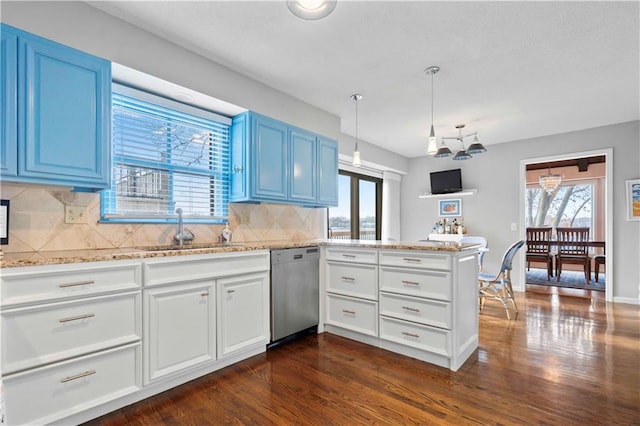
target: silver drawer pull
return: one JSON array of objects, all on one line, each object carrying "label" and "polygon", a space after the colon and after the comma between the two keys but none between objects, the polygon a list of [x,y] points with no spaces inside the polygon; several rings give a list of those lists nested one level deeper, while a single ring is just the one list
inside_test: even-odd
[{"label": "silver drawer pull", "polygon": [[342,310],[343,313],[354,315],[356,314],[355,311],[346,310]]},{"label": "silver drawer pull", "polygon": [[342,254],[343,257],[350,258],[356,258],[356,255],[346,254]]},{"label": "silver drawer pull", "polygon": [[60,380],[61,383],[64,383],[78,379],[95,374],[96,374],[96,370],[89,370],[84,372],[73,376],[69,376]]},{"label": "silver drawer pull", "polygon": [[351,277],[348,277],[342,276],[341,279],[347,281],[355,281],[355,278]]},{"label": "silver drawer pull", "polygon": [[228,292],[226,293],[232,294],[230,293],[235,293],[235,290],[231,289],[226,291]]},{"label": "silver drawer pull", "polygon": [[409,262],[415,262],[419,263],[422,262],[422,259],[408,258],[403,258],[404,261]]},{"label": "silver drawer pull", "polygon": [[206,297],[204,296],[209,296],[209,293],[201,293],[201,296]]},{"label": "silver drawer pull", "polygon": [[78,286],[86,285],[95,284],[95,281],[93,280],[88,280],[86,281],[82,281],[67,283],[59,284],[59,287],[62,288]]},{"label": "silver drawer pull", "polygon": [[419,335],[407,332],[402,332],[402,334],[406,336],[415,338],[419,338]]},{"label": "silver drawer pull", "polygon": [[404,280],[400,281],[404,284],[413,285],[419,285],[419,283],[417,282],[410,281]]},{"label": "silver drawer pull", "polygon": [[419,313],[421,311],[418,309],[405,306],[403,306],[402,309],[413,312]]},{"label": "silver drawer pull", "polygon": [[83,315],[79,315],[77,316],[60,319],[59,320],[60,323],[64,323],[74,321],[90,318],[95,317],[95,314],[85,314]]}]

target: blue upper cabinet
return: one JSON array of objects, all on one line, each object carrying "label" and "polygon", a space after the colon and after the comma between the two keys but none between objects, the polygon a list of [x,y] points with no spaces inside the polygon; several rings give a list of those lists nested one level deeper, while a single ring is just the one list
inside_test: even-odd
[{"label": "blue upper cabinet", "polygon": [[[3,146],[17,145],[17,156],[5,159],[17,163],[17,176],[3,180],[62,185],[94,190],[110,187],[110,167],[111,71],[110,62],[31,34],[3,25],[2,32],[17,38],[17,53],[6,59],[6,66],[17,70],[17,101],[14,107],[17,111],[17,140],[13,143],[3,138]],[[3,86],[10,81],[3,75]]]},{"label": "blue upper cabinet", "polygon": [[319,205],[334,206],[338,206],[338,147],[335,141],[320,137],[318,141],[318,154],[317,172],[318,176],[317,183],[317,200]]},{"label": "blue upper cabinet", "polygon": [[[276,202],[318,207],[337,205],[337,143],[309,132],[252,112],[247,112],[234,117],[232,127],[231,167],[230,198],[231,202]],[[324,157],[324,162],[320,162],[320,156]]]},{"label": "blue upper cabinet", "polygon": [[3,26],[1,33],[0,58],[0,72],[2,84],[0,91],[2,110],[2,121],[0,124],[0,175],[4,178],[17,176],[17,65],[17,45],[18,39],[15,33],[5,31]]},{"label": "blue upper cabinet", "polygon": [[291,162],[290,166],[289,185],[289,199],[300,203],[312,205],[316,204],[317,183],[316,152],[316,136],[310,133],[296,129],[289,129],[289,149]]}]

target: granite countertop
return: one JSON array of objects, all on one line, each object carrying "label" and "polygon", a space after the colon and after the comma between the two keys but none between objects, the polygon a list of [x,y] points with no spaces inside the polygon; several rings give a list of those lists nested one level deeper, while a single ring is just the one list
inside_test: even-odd
[{"label": "granite countertop", "polygon": [[464,250],[478,248],[473,244],[462,244],[451,242],[439,242],[435,241],[419,242],[374,241],[370,240],[310,240],[297,242],[287,241],[274,241],[210,244],[193,244],[179,248],[175,246],[159,246],[132,248],[94,249],[59,251],[19,252],[4,253],[0,250],[0,268],[6,268],[26,266],[77,263],[116,260],[151,258],[203,254],[236,252],[318,246],[337,247],[350,247],[365,248],[456,252]]}]

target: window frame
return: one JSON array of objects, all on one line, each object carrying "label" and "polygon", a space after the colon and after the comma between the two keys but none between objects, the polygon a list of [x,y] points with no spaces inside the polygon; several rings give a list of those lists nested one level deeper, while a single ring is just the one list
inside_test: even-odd
[{"label": "window frame", "polygon": [[[178,219],[176,214],[172,214],[175,193],[174,180],[175,173],[208,178],[210,189],[213,182],[221,186],[223,193],[214,196],[210,194],[210,205],[216,206],[213,211],[220,209],[223,215],[217,216],[189,215],[187,211],[183,218],[184,223],[199,224],[222,224],[227,223],[229,219],[230,181],[231,119],[211,111],[174,101],[165,97],[119,84],[112,83],[112,92],[145,103],[149,103],[173,110],[178,115],[192,115],[198,118],[215,122],[224,128],[223,155],[221,162],[222,167],[211,168],[211,159],[209,169],[191,169],[187,166],[165,162],[161,162],[151,159],[145,159],[134,156],[129,157],[113,152],[111,166],[112,176],[118,164],[124,167],[155,170],[161,174],[166,172],[169,185],[167,191],[167,214],[123,214],[108,212],[106,208],[111,201],[107,197],[118,197],[115,193],[117,183],[113,175],[111,189],[101,191],[100,223],[176,223]],[[213,145],[209,147],[210,153],[206,157],[212,159],[219,147]],[[212,129],[209,135],[219,134],[219,128]],[[112,138],[112,150],[116,148]],[[227,154],[224,156],[225,149]]]}]

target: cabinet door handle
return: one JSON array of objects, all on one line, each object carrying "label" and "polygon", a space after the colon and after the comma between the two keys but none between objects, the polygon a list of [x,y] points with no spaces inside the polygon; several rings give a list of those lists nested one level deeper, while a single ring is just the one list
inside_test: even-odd
[{"label": "cabinet door handle", "polygon": [[356,256],[355,255],[347,254],[342,254],[343,257],[350,258],[356,258]]},{"label": "cabinet door handle", "polygon": [[95,284],[95,281],[93,280],[85,280],[87,281],[82,281],[67,283],[59,284],[59,287],[62,288],[77,286]]},{"label": "cabinet door handle", "polygon": [[342,310],[343,313],[354,315],[356,314],[355,311],[346,310]]},{"label": "cabinet door handle", "polygon": [[227,293],[231,294],[229,293],[235,293],[235,290],[232,289],[228,289],[230,290],[227,290]]},{"label": "cabinet door handle", "polygon": [[405,306],[402,306],[402,310],[403,308],[404,310],[418,313],[421,311],[419,309]]},{"label": "cabinet door handle", "polygon": [[400,281],[404,284],[413,285],[419,285],[419,283],[417,282],[410,281],[404,280]]},{"label": "cabinet door handle", "polygon": [[419,338],[419,335],[417,334],[415,334],[407,332],[402,332],[402,334],[406,336],[415,338]]},{"label": "cabinet door handle", "polygon": [[404,261],[408,262],[412,262],[419,263],[423,261],[421,259],[409,258],[403,258]]},{"label": "cabinet door handle", "polygon": [[95,374],[96,374],[96,370],[89,370],[84,372],[73,376],[69,376],[60,380],[61,383],[64,383],[78,379]]},{"label": "cabinet door handle", "polygon": [[345,281],[355,281],[355,278],[351,277],[347,277],[343,276],[340,278]]},{"label": "cabinet door handle", "polygon": [[84,315],[73,316],[75,317],[70,317],[59,319],[59,322],[62,323],[80,320],[84,319],[89,318],[95,317],[95,314],[82,314]]},{"label": "cabinet door handle", "polygon": [[201,296],[206,297],[204,296],[209,296],[209,293],[201,293]]}]

